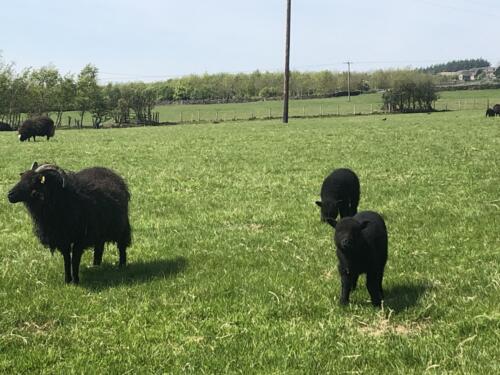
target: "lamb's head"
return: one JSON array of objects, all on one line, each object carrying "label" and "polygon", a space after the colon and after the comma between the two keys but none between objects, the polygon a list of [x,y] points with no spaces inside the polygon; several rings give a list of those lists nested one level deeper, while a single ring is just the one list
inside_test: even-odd
[{"label": "lamb's head", "polygon": [[358,247],[358,243],[361,238],[361,231],[368,225],[368,221],[359,222],[351,217],[345,217],[338,221],[335,226],[335,232],[334,239],[337,249],[346,255],[350,253]]},{"label": "lamb's head", "polygon": [[328,200],[326,201],[315,201],[316,205],[320,207],[321,213],[321,221],[325,222],[329,224],[335,228],[336,223],[336,219],[339,213],[338,205],[342,202],[340,201]]},{"label": "lamb's head", "polygon": [[47,198],[57,193],[62,189],[64,189],[66,181],[66,174],[62,169],[55,165],[51,164],[44,164],[40,166],[36,162],[32,165],[31,169],[21,173],[21,180],[8,192],[8,198],[11,203],[23,202],[28,203],[33,203],[37,201],[43,201]]}]

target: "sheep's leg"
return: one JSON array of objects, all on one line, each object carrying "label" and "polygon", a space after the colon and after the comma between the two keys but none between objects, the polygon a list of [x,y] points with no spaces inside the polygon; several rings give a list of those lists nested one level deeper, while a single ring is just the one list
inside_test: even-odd
[{"label": "sheep's leg", "polygon": [[70,249],[68,248],[61,251],[64,258],[65,279],[66,284],[67,283],[71,283],[72,279],[71,272],[71,258]]},{"label": "sheep's leg", "polygon": [[75,245],[73,246],[72,259],[72,269],[73,283],[78,284],[79,282],[79,268],[83,251],[84,250],[80,247]]},{"label": "sheep's leg", "polygon": [[359,274],[356,274],[352,276],[351,281],[352,279],[351,286],[351,291],[354,291],[356,289],[359,276]]},{"label": "sheep's leg", "polygon": [[381,278],[376,273],[370,272],[371,273],[367,273],[367,281],[366,283],[368,291],[370,295],[372,304],[377,307],[381,306],[382,295],[380,287],[381,283]]},{"label": "sheep's leg", "polygon": [[380,274],[379,281],[379,287],[381,299],[384,299],[384,293],[382,285],[383,277],[383,269]]},{"label": "sheep's leg", "polygon": [[118,246],[119,254],[119,266],[122,267],[126,265],[126,245],[125,245],[122,243],[118,243],[117,246]]},{"label": "sheep's leg", "polygon": [[94,250],[93,265],[96,266],[100,265],[102,262],[103,253],[104,249],[104,243],[101,243],[96,245]]}]

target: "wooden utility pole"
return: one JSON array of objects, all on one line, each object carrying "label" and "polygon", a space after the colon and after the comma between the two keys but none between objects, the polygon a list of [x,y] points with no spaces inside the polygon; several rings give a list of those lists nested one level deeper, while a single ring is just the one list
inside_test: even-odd
[{"label": "wooden utility pole", "polygon": [[353,62],[348,61],[344,63],[348,65],[348,75],[347,79],[348,93],[348,99],[349,103],[351,101],[350,94],[350,67],[352,63]]},{"label": "wooden utility pole", "polygon": [[291,9],[291,0],[287,0],[286,19],[286,31],[285,54],[285,61],[284,84],[284,91],[283,95],[284,99],[283,114],[283,123],[288,123],[289,101],[289,86],[290,72],[289,68],[290,62],[290,31]]}]

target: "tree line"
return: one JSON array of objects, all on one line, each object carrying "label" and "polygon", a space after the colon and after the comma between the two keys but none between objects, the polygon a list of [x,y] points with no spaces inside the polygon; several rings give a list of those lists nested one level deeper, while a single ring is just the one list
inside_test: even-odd
[{"label": "tree line", "polygon": [[76,76],[69,74],[62,76],[54,66],[48,66],[37,69],[26,69],[19,73],[15,71],[12,64],[0,63],[0,120],[18,127],[23,115],[27,117],[44,114],[51,114],[55,119],[56,127],[61,125],[63,112],[75,111],[74,126],[82,128],[85,115],[89,113],[93,127],[98,128],[106,121],[111,119],[117,124],[129,123],[133,121],[143,124],[157,122],[158,118],[153,110],[159,99],[157,90],[151,85],[139,82],[134,83],[99,85],[98,70],[95,66],[88,64]]},{"label": "tree line", "polygon": [[[75,111],[72,126],[82,127],[85,115],[90,115],[93,127],[98,128],[106,121],[111,120],[116,124],[132,123],[143,124],[150,124],[158,122],[158,117],[154,110],[156,105],[174,102],[189,103],[236,102],[277,99],[281,98],[283,77],[280,72],[227,73],[195,75],[151,83],[136,82],[99,84],[99,69],[91,64],[86,65],[77,75],[70,74],[62,75],[56,67],[49,65],[38,69],[30,68],[17,73],[13,65],[0,62],[0,121],[5,121],[15,126],[19,124],[22,116],[49,114],[54,118],[57,126],[61,125],[63,112]],[[315,72],[292,72],[290,84],[290,97],[298,99],[324,97],[330,97],[347,90],[348,77],[346,72],[325,71]],[[410,80],[421,82],[425,76],[427,83],[435,83],[446,78],[431,75],[411,69],[394,69],[369,72],[352,72],[350,78],[350,90],[362,92],[370,92],[395,88],[401,81]]]},{"label": "tree line", "polygon": [[490,62],[482,58],[474,59],[455,60],[445,63],[432,65],[426,68],[419,69],[420,71],[426,73],[435,74],[443,72],[456,72],[462,70],[466,70],[476,68],[482,68],[491,66]]}]

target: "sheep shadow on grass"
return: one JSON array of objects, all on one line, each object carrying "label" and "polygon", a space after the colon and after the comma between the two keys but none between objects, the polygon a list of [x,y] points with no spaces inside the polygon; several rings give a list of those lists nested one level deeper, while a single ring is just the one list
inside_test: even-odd
[{"label": "sheep shadow on grass", "polygon": [[414,282],[392,285],[386,289],[384,289],[385,298],[384,299],[384,306],[389,308],[396,313],[401,312],[416,305],[424,294],[430,287],[430,285],[424,281],[420,282]]},{"label": "sheep shadow on grass", "polygon": [[129,263],[125,267],[121,268],[114,264],[102,264],[101,266],[85,268],[81,270],[82,275],[80,283],[81,286],[90,290],[97,291],[122,285],[127,285],[150,282],[157,279],[173,277],[186,269],[188,262],[186,258],[179,256],[172,259],[164,259]]}]

